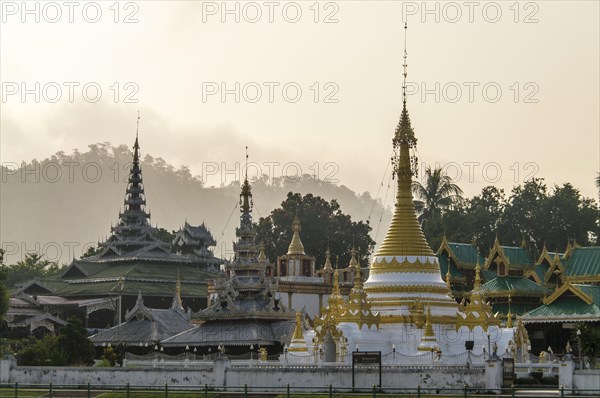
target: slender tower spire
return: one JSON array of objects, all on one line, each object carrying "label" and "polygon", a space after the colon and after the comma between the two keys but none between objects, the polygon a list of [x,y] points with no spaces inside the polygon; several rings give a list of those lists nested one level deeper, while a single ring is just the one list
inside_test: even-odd
[{"label": "slender tower spire", "polygon": [[385,237],[375,254],[370,268],[369,277],[364,286],[374,309],[380,311],[382,323],[405,323],[409,319],[417,319],[414,309],[414,299],[419,296],[424,305],[428,306],[436,323],[453,324],[458,306],[451,296],[451,291],[441,277],[437,258],[425,238],[419,223],[413,201],[412,190],[412,178],[416,173],[417,158],[410,156],[410,151],[415,149],[417,141],[410,119],[407,107],[406,81],[407,77],[407,59],[406,40],[407,24],[404,25],[405,43],[403,60],[402,111],[393,140],[394,155],[392,162],[394,167],[393,174],[398,181],[394,213]]},{"label": "slender tower spire", "polygon": [[[140,120],[139,110],[136,121],[136,136],[133,148],[133,155],[124,202],[124,211],[119,214],[119,220],[117,224],[111,228],[111,236],[104,242],[99,245],[105,249],[100,255],[101,257],[110,256],[138,255],[142,252],[136,253],[140,249],[149,246],[154,246],[159,248],[166,253],[170,252],[170,245],[156,238],[156,229],[149,224],[150,215],[145,208],[146,204],[145,193],[140,162],[139,128]],[[148,253],[149,249],[144,252]]]}]

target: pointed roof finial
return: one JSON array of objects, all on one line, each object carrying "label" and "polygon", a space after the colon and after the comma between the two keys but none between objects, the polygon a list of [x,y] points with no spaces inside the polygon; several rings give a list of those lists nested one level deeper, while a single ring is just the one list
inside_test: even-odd
[{"label": "pointed roof finial", "polygon": [[293,234],[292,239],[288,248],[288,255],[292,254],[303,255],[305,254],[305,250],[302,242],[300,238],[301,225],[298,216],[298,212],[296,209],[296,214],[293,221],[292,228]]},{"label": "pointed roof finial", "polygon": [[137,115],[137,119],[136,134],[136,138],[138,137],[139,129],[139,123],[141,118],[140,115],[139,109],[138,108]]},{"label": "pointed roof finial", "polygon": [[242,185],[242,189],[240,195],[240,211],[243,213],[249,214],[252,210],[253,205],[251,189],[250,185],[247,178],[248,160],[248,148],[246,145],[246,153],[245,174],[244,181]]},{"label": "pointed roof finial", "polygon": [[404,57],[403,70],[403,75],[404,79],[403,80],[402,91],[403,103],[405,107],[406,105],[406,90],[407,68],[407,22],[405,22],[404,27],[404,54],[403,59]]},{"label": "pointed roof finial", "polygon": [[247,182],[248,174],[248,161],[249,157],[248,152],[248,146],[246,146],[245,149],[246,149],[245,162],[245,179]]},{"label": "pointed roof finial", "polygon": [[139,125],[141,117],[140,118],[139,109],[138,112],[136,123],[136,137],[134,145],[134,156],[133,161],[136,166],[139,162],[139,148],[140,150],[139,143]]}]

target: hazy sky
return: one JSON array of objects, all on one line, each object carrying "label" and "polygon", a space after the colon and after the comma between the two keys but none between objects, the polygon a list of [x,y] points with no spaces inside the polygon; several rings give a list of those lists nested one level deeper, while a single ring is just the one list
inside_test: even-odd
[{"label": "hazy sky", "polygon": [[28,2],[29,12],[19,2],[2,1],[0,77],[2,84],[0,156],[3,163],[44,158],[60,150],[85,149],[89,143],[133,144],[137,110],[141,112],[141,150],[175,165],[189,165],[195,175],[210,169],[209,185],[233,179],[221,171],[244,159],[244,146],[249,145],[251,160],[263,165],[263,172],[275,175],[318,172],[322,178],[329,176],[357,191],[377,191],[391,153],[391,141],[401,108],[403,17],[408,19],[409,109],[417,137],[420,163],[449,165],[448,171],[468,195],[477,194],[483,185],[494,184],[507,190],[530,175],[544,177],[549,185],[571,182],[587,196],[597,196],[593,181],[600,167],[599,83],[599,1],[477,2],[469,3],[372,1],[302,2],[220,2],[180,1],[90,2]]}]

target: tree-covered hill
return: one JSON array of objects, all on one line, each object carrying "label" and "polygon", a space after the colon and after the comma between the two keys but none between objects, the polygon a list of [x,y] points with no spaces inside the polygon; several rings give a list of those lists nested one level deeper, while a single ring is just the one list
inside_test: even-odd
[{"label": "tree-covered hill", "polygon": [[[46,159],[19,164],[4,163],[2,167],[2,180],[0,192],[0,240],[6,252],[5,261],[10,264],[24,259],[28,252],[38,252],[47,259],[66,263],[83,253],[87,247],[105,238],[123,206],[127,177],[132,155],[130,148],[125,145],[113,146],[109,143],[91,144],[86,152],[75,150],[69,154],[60,151]],[[160,157],[145,155],[142,162],[142,169],[147,202],[153,224],[168,230],[178,229],[186,220],[193,225],[205,223],[219,242],[214,254],[228,259],[233,253],[232,243],[238,219],[239,184],[229,175],[229,181],[218,187],[203,185],[201,176],[194,176],[187,167],[175,168]],[[310,193],[328,200],[336,199],[343,211],[357,221],[371,219],[374,231],[382,216],[381,225],[386,226],[391,218],[390,208],[383,209],[381,202],[373,199],[369,193],[358,194],[347,187],[323,181],[308,175],[297,178],[272,177],[264,175],[259,178],[253,178],[254,210],[255,221],[280,206],[290,192],[305,194]]]}]

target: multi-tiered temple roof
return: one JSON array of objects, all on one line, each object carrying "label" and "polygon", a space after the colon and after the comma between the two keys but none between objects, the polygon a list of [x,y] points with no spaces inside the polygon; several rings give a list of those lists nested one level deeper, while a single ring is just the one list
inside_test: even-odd
[{"label": "multi-tiered temple roof", "polygon": [[294,326],[294,313],[283,306],[276,294],[276,290],[266,272],[267,258],[259,258],[260,248],[256,241],[256,229],[252,222],[252,209],[253,205],[251,187],[246,177],[242,186],[240,197],[240,225],[236,230],[237,241],[234,245],[235,255],[234,260],[225,266],[226,278],[216,282],[216,292],[212,298],[209,307],[193,315],[193,319],[204,322],[198,327],[163,341],[165,346],[225,346],[223,347],[256,345],[281,347],[289,342]]},{"label": "multi-tiered temple roof", "polygon": [[20,288],[17,294],[42,295],[56,298],[56,303],[52,308],[53,312],[65,317],[76,309],[81,312],[88,327],[105,327],[123,321],[126,312],[135,306],[137,294],[141,292],[148,306],[154,308],[168,308],[175,288],[177,273],[181,275],[181,295],[186,306],[196,310],[205,307],[207,294],[207,280],[214,278],[215,273],[210,271],[214,265],[222,264],[222,260],[215,258],[207,247],[214,245],[214,240],[207,230],[201,235],[198,227],[187,226],[176,235],[183,240],[189,232],[190,240],[185,242],[189,247],[203,249],[194,255],[183,255],[172,253],[171,243],[160,240],[157,228],[150,223],[150,214],[146,209],[146,200],[141,168],[139,139],[136,135],[133,151],[133,157],[124,199],[124,210],[119,213],[118,222],[111,229],[111,236],[99,245],[99,252],[92,256],[73,261],[62,274],[30,282]]}]

